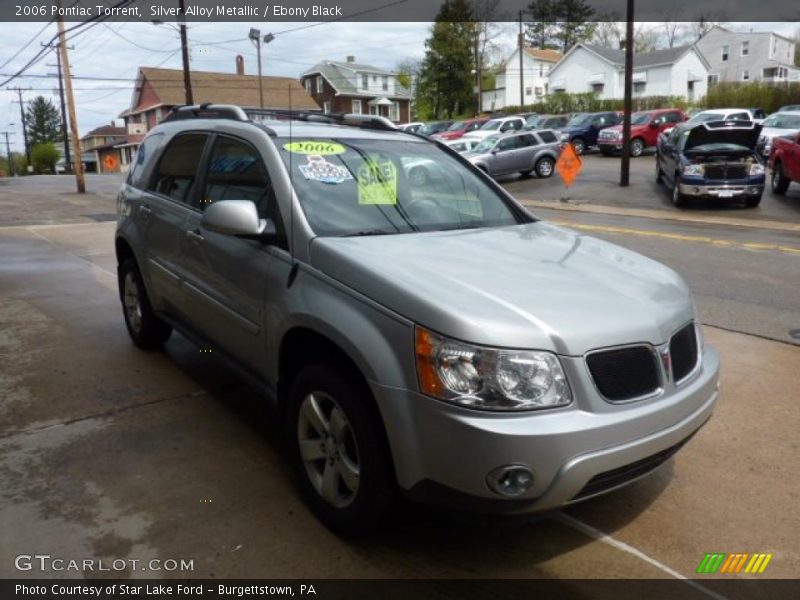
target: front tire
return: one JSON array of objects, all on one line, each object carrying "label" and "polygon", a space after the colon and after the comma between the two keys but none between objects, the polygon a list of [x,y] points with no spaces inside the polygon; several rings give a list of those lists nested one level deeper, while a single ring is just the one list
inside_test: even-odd
[{"label": "front tire", "polygon": [[630,141],[630,156],[634,157],[638,157],[642,155],[644,151],[645,147],[643,140],[639,138],[636,138]]},{"label": "front tire", "polygon": [[584,141],[580,138],[576,138],[571,141],[574,150],[577,155],[581,155],[585,153],[586,149],[586,145]]},{"label": "front tire", "polygon": [[396,490],[394,471],[382,424],[367,386],[345,370],[326,365],[312,365],[304,368],[296,375],[290,388],[286,416],[286,432],[293,464],[305,499],[316,516],[333,531],[346,536],[362,535],[381,528],[393,507]]},{"label": "front tire", "polygon": [[781,163],[775,163],[772,171],[771,182],[771,188],[774,194],[779,195],[784,195],[786,192],[790,184],[790,180],[784,176]]},{"label": "front tire", "polygon": [[656,154],[655,161],[655,180],[657,184],[663,184],[663,173],[660,167],[658,156]]},{"label": "front tire", "polygon": [[548,178],[552,176],[555,168],[555,164],[552,158],[548,157],[541,157],[537,162],[535,167],[536,173],[539,178]]},{"label": "front tire", "polygon": [[127,329],[135,345],[146,350],[159,349],[171,335],[172,328],[157,317],[151,306],[137,263],[133,258],[128,258],[119,266],[118,273],[119,292],[123,307],[123,313]]},{"label": "front tire", "polygon": [[684,207],[687,205],[688,201],[686,196],[680,193],[679,180],[678,174],[676,173],[673,187],[672,198],[672,202],[675,207]]}]

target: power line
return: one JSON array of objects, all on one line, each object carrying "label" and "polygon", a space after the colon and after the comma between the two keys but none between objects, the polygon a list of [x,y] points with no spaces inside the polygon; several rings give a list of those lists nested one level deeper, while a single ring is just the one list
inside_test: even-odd
[{"label": "power line", "polygon": [[24,45],[12,56],[8,59],[1,65],[0,64],[0,69],[4,68],[10,63],[35,41],[47,28],[51,24],[53,23],[53,19],[51,19]]},{"label": "power line", "polygon": [[173,50],[168,50],[152,49],[137,43],[130,39],[124,36],[120,33],[112,28],[106,23],[102,23],[103,26],[113,33],[118,37],[125,41],[134,46],[152,53],[171,53]]}]

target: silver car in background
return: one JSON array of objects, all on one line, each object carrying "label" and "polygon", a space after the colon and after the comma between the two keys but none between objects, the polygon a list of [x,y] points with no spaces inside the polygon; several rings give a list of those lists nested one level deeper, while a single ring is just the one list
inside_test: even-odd
[{"label": "silver car in background", "polygon": [[493,177],[518,173],[528,175],[534,172],[541,178],[551,177],[561,151],[558,134],[551,130],[538,130],[511,134],[490,136],[464,155],[471,163]]},{"label": "silver car in background", "polygon": [[766,160],[770,155],[772,148],[772,141],[775,137],[795,134],[800,132],[800,111],[783,111],[772,114],[762,122],[762,130],[755,150]]}]

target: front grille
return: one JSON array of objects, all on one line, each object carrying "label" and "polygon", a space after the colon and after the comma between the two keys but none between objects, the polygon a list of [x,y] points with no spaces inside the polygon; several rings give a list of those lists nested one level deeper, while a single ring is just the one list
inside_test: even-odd
[{"label": "front grille", "polygon": [[670,341],[670,353],[672,365],[673,380],[679,382],[691,373],[697,363],[698,357],[698,347],[694,324],[690,323],[673,335]]},{"label": "front grille", "polygon": [[692,436],[669,448],[633,463],[595,475],[571,500],[576,500],[597,494],[617,487],[644,475],[653,470],[665,462],[677,452]]},{"label": "front grille", "polygon": [[711,165],[706,165],[704,170],[706,178],[711,179],[723,180],[736,179],[741,179],[747,176],[747,165],[727,164],[713,164]]},{"label": "front grille", "polygon": [[586,361],[597,388],[606,399],[614,401],[623,401],[647,395],[656,391],[660,384],[659,369],[655,353],[651,348],[643,346],[638,346],[597,352],[587,356]]}]

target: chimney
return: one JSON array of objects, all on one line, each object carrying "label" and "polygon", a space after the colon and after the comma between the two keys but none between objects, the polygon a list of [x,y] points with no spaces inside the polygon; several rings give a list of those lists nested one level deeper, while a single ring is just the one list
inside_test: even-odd
[{"label": "chimney", "polygon": [[242,56],[243,55],[237,55],[235,59],[236,67],[236,74],[239,75],[243,75],[245,74],[244,69],[244,60]]},{"label": "chimney", "polygon": [[349,63],[355,63],[355,56],[352,55],[348,55],[346,58],[346,62]]}]

